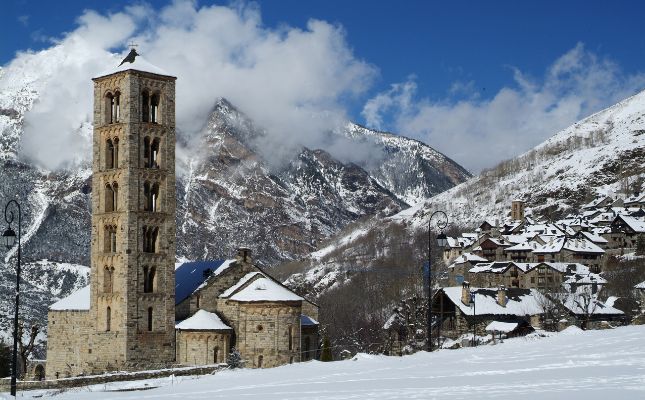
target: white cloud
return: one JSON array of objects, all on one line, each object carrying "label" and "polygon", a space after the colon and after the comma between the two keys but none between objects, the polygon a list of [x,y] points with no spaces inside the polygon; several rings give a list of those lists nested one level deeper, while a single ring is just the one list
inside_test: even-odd
[{"label": "white cloud", "polygon": [[[531,148],[567,126],[588,115],[625,98],[644,88],[645,84],[645,74],[630,75],[623,73],[617,64],[586,50],[581,43],[552,63],[541,80],[529,77],[516,68],[512,68],[515,86],[503,88],[490,99],[480,99],[473,90],[475,85],[458,83],[452,87],[451,94],[458,90],[461,94],[470,87],[471,95],[464,100],[454,100],[450,97],[437,101],[417,97],[414,77],[405,82],[392,85],[390,89],[367,101],[362,113],[368,125],[383,129],[392,129],[402,134],[412,136],[428,143],[473,171],[492,166],[499,161],[511,158]],[[392,121],[390,126],[384,126],[383,120]]]},{"label": "white cloud", "polygon": [[[327,132],[345,119],[343,100],[361,94],[370,84],[377,71],[374,67],[356,58],[347,44],[343,28],[318,20],[310,20],[305,29],[282,26],[274,30],[263,26],[259,9],[254,4],[236,3],[230,7],[216,6],[198,7],[194,1],[177,1],[159,11],[146,6],[129,7],[118,13],[106,15],[87,10],[78,20],[78,27],[57,41],[54,47],[38,53],[22,53],[8,66],[7,70],[27,65],[42,65],[36,85],[42,96],[26,117],[26,127],[22,145],[24,155],[39,162],[50,169],[68,165],[78,157],[79,136],[76,131],[80,125],[91,121],[92,103],[90,78],[112,67],[118,57],[110,54],[112,49],[121,48],[132,39],[139,44],[138,52],[151,62],[178,77],[177,86],[177,127],[181,131],[192,136],[200,131],[216,99],[224,96],[255,120],[258,125],[267,129],[268,137],[260,147],[277,162],[297,143],[319,148],[328,142]],[[44,157],[57,142],[62,150],[54,157]],[[76,144],[65,151],[69,142]]]}]

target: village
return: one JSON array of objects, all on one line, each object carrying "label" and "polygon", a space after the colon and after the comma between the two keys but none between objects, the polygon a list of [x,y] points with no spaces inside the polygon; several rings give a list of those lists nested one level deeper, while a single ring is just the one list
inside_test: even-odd
[{"label": "village", "polygon": [[[472,346],[510,337],[525,335],[536,330],[560,331],[572,325],[585,329],[601,329],[633,323],[642,323],[642,314],[645,303],[645,280],[625,289],[634,293],[632,298],[622,298],[608,294],[605,288],[608,282],[605,272],[609,265],[624,260],[645,258],[645,193],[634,193],[625,199],[603,195],[582,206],[578,213],[572,213],[556,221],[550,221],[525,214],[525,203],[520,200],[512,201],[506,220],[488,220],[483,222],[472,232],[465,232],[456,237],[445,236],[442,260],[447,266],[446,286],[438,288],[433,295],[431,305],[433,346],[452,347]],[[398,307],[383,328],[388,331],[392,354],[408,352],[413,347],[405,345],[414,334],[406,328],[411,316]]]}]

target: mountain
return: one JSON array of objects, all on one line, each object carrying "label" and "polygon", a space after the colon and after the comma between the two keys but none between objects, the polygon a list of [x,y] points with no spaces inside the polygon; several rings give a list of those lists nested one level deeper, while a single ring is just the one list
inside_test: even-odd
[{"label": "mountain", "polygon": [[289,272],[294,272],[286,282],[301,292],[320,294],[344,281],[350,271],[375,269],[383,265],[392,266],[391,249],[399,249],[398,243],[404,241],[415,255],[409,261],[419,265],[427,255],[427,232],[430,214],[436,210],[444,210],[448,215],[450,226],[472,230],[484,220],[504,220],[510,213],[510,202],[516,199],[525,201],[527,214],[557,219],[599,195],[628,196],[634,191],[644,190],[643,183],[645,176],[645,90],[617,104],[590,116],[557,133],[530,151],[500,164],[463,183],[391,216],[373,218],[348,227],[306,258],[296,267],[289,265]]},{"label": "mountain", "polygon": [[[362,164],[339,159],[326,150],[301,147],[278,168],[265,159],[256,141],[266,133],[247,116],[224,99],[218,99],[200,136],[188,139],[178,130],[177,169],[177,259],[208,259],[230,257],[237,246],[247,245],[253,248],[255,257],[261,264],[269,266],[301,257],[316,249],[319,243],[354,221],[376,215],[392,215],[408,207],[410,203],[437,193],[465,180],[470,176],[462,167],[420,142],[390,134],[371,131],[350,123],[332,134],[358,147],[368,144],[381,150],[376,162]],[[23,262],[32,273],[24,274],[24,311],[29,317],[42,322],[49,303],[72,292],[86,281],[89,261],[91,216],[90,212],[91,182],[90,155],[91,121],[81,119],[67,137],[78,146],[77,160],[62,170],[52,171],[34,164],[22,156],[21,148],[30,113],[35,104],[46,101],[47,91],[61,86],[50,84],[58,63],[69,62],[55,47],[43,52],[36,62],[0,69],[0,207],[12,199],[20,200],[22,208]],[[3,247],[0,252],[4,262],[0,266],[1,283],[0,328],[5,328],[12,312],[15,252],[7,253]],[[74,116],[78,102],[66,103],[68,114]],[[40,151],[51,151],[55,157],[56,148],[43,144]],[[66,88],[71,96],[74,88]],[[91,91],[89,76],[87,91]]]}]

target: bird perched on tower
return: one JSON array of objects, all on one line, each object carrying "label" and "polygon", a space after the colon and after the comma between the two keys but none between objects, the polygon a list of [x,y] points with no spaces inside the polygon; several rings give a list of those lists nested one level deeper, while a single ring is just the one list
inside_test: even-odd
[{"label": "bird perched on tower", "polygon": [[122,61],[119,65],[120,66],[127,62],[133,63],[135,60],[136,56],[140,56],[139,55],[134,48],[132,48],[129,53]]}]

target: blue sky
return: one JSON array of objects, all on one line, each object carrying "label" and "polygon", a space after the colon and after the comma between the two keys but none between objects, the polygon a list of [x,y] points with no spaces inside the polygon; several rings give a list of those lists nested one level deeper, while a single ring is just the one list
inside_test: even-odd
[{"label": "blue sky", "polygon": [[[581,117],[643,88],[643,63],[645,59],[645,2],[625,1],[610,5],[601,1],[498,1],[494,2],[458,1],[311,1],[281,0],[258,2],[262,28],[269,30],[293,29],[308,30],[308,21],[313,18],[341,28],[345,46],[354,58],[369,65],[372,75],[361,90],[340,90],[335,100],[352,120],[380,129],[394,131],[426,141],[475,171],[522,152]],[[77,1],[43,2],[5,0],[1,17],[0,65],[7,65],[19,50],[40,50],[52,46],[51,38],[61,38],[78,28],[77,20],[88,8],[102,15],[119,12],[132,1]],[[506,101],[527,105],[513,111],[535,115],[535,120],[528,123],[524,117],[515,124],[490,122],[490,127],[484,129],[482,121],[505,107],[502,96],[508,89],[517,97]],[[476,148],[466,149],[458,144],[474,138],[498,143],[488,157],[480,156]],[[572,98],[577,106],[565,116],[552,112],[565,104],[571,109]],[[160,10],[170,2],[146,2],[154,10]],[[518,134],[522,138],[515,138],[514,129],[530,126]],[[194,7],[210,6],[213,2],[199,1]],[[462,130],[476,130],[471,136],[460,136]],[[217,4],[238,7],[240,3],[217,2]],[[545,99],[537,109],[532,108],[537,99]],[[576,65],[562,73],[562,65]],[[499,129],[506,130],[505,135],[497,136]],[[511,145],[503,145],[503,141],[516,141]],[[454,121],[469,119],[462,124]]]}]

